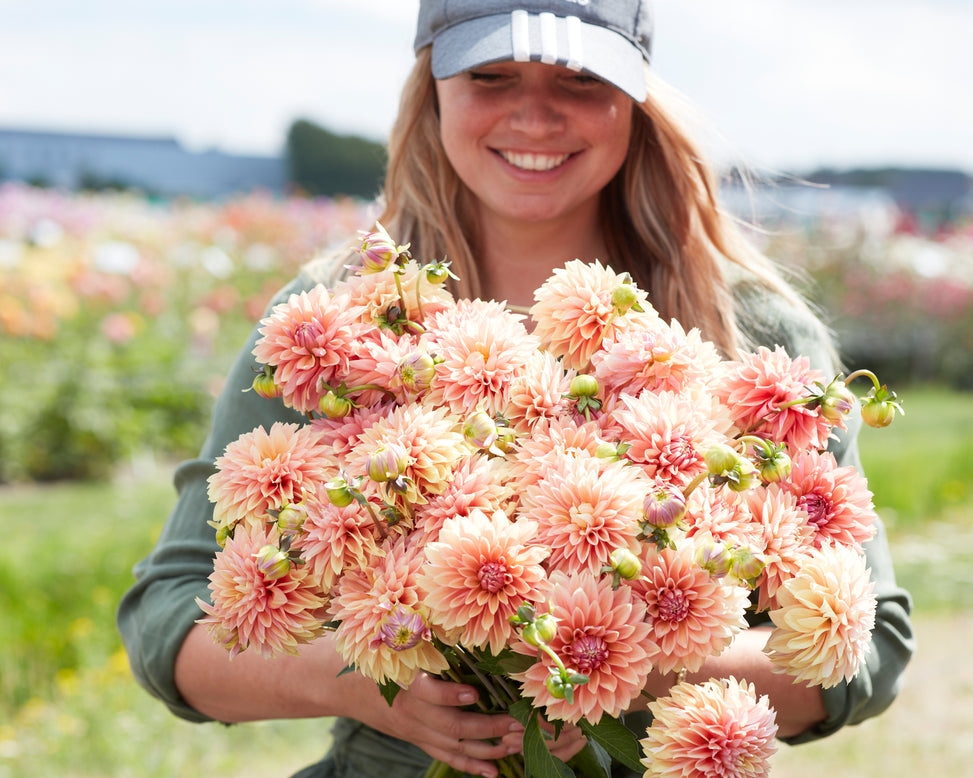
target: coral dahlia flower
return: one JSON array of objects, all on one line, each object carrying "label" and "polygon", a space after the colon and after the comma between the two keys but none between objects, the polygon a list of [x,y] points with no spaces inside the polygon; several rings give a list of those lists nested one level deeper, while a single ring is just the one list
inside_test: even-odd
[{"label": "coral dahlia flower", "polygon": [[804,561],[799,572],[783,583],[776,593],[777,607],[769,612],[775,625],[765,649],[777,670],[813,685],[829,688],[854,677],[870,648],[871,633],[874,627],[876,608],[873,587],[864,556],[846,545],[825,546],[814,550]]},{"label": "coral dahlia flower", "polygon": [[699,685],[680,683],[673,687],[668,695],[648,704],[654,720],[641,741],[646,778],[661,776],[685,778],[760,778],[770,774],[769,760],[776,751],[774,740],[777,731],[776,716],[765,695],[757,698],[753,685],[730,678],[722,680],[712,680]]},{"label": "coral dahlia flower", "polygon": [[747,589],[714,578],[696,562],[694,543],[686,542],[674,549],[666,548],[659,551],[650,546],[642,555],[642,576],[629,585],[646,606],[646,620],[650,628],[647,646],[649,657],[657,668],[664,673],[679,669],[697,671],[709,656],[718,655],[731,643],[734,635],[746,626],[745,613],[748,602]]},{"label": "coral dahlia flower", "polygon": [[872,494],[864,477],[853,467],[838,467],[834,457],[830,452],[820,453],[811,450],[793,457],[791,474],[780,486],[796,496],[798,507],[804,511],[814,532],[814,545],[819,546],[832,542],[851,546],[860,551],[861,545],[874,535],[876,516],[872,501]]},{"label": "coral dahlia flower", "polygon": [[444,522],[451,517],[467,516],[477,509],[489,515],[504,509],[512,495],[510,487],[505,483],[498,460],[476,455],[460,461],[442,494],[430,496],[427,503],[416,508],[416,529],[424,534],[427,540],[436,540]]},{"label": "coral dahlia flower", "polygon": [[[569,669],[588,676],[589,682],[574,688],[574,703],[552,697],[545,684],[554,666],[544,653],[524,674],[513,676],[522,682],[525,695],[546,708],[547,714],[554,719],[576,722],[583,717],[596,724],[602,715],[617,716],[640,694],[652,666],[645,649],[648,626],[643,620],[644,606],[625,585],[613,591],[610,577],[597,578],[582,574],[554,573],[551,577],[551,588],[547,606],[557,623],[556,635],[548,643]],[[533,654],[537,650],[522,642],[516,650]]]},{"label": "coral dahlia flower", "polygon": [[506,410],[507,419],[518,433],[529,434],[541,420],[556,418],[567,415],[569,411],[569,405],[566,396],[569,392],[573,371],[565,371],[559,360],[550,352],[542,351],[533,353],[520,373],[511,383],[509,399]]},{"label": "coral dahlia flower", "polygon": [[808,387],[822,380],[822,373],[810,368],[808,359],[803,356],[792,360],[780,346],[773,351],[761,346],[756,352],[744,356],[741,361],[728,363],[725,378],[716,391],[720,399],[729,409],[738,430],[766,437],[779,443],[786,443],[793,453],[811,448],[822,449],[826,446],[832,425],[817,409],[804,404],[786,405],[808,397]]},{"label": "coral dahlia flower", "polygon": [[425,545],[426,564],[419,578],[419,584],[425,596],[423,602],[429,609],[432,622],[458,637],[459,642],[469,648],[488,648],[495,656],[506,646],[513,632],[510,618],[524,602],[535,603],[542,597],[541,589],[547,579],[542,563],[550,550],[532,542],[537,525],[527,520],[511,522],[503,512],[486,513],[476,510],[467,515],[445,520],[436,542]]},{"label": "coral dahlia flower", "polygon": [[763,535],[761,545],[752,550],[761,556],[765,564],[759,586],[758,609],[763,610],[774,605],[777,591],[783,582],[797,572],[813,547],[813,533],[806,521],[804,513],[798,508],[796,498],[776,483],[765,488],[748,490],[746,499],[754,520],[761,526]]},{"label": "coral dahlia flower", "polygon": [[[614,290],[626,282],[627,277],[596,261],[590,264],[574,259],[561,268],[555,269],[552,275],[534,294],[535,304],[529,312],[535,323],[534,333],[548,350],[562,359],[566,367],[578,370],[586,369],[595,351],[599,349],[605,340],[613,340],[616,332],[628,329],[631,325],[628,315],[618,315],[611,301]],[[652,310],[644,292],[633,287],[639,304],[645,310]]]},{"label": "coral dahlia flower", "polygon": [[637,554],[640,546],[636,539],[640,531],[639,521],[645,494],[651,486],[638,470],[616,462],[609,462],[590,455],[572,456],[562,455],[527,492],[522,504],[522,516],[537,522],[537,541],[551,548],[549,568],[598,574],[602,566],[608,564],[611,553],[617,549],[625,549]]},{"label": "coral dahlia flower", "polygon": [[564,455],[578,457],[586,455],[595,456],[598,448],[604,441],[596,424],[590,423],[579,425],[567,417],[539,421],[530,435],[518,436],[513,454],[508,458],[510,482],[517,494],[525,493],[528,487],[537,482],[547,468],[558,462]]},{"label": "coral dahlia flower", "polygon": [[285,302],[274,307],[270,316],[264,319],[253,353],[259,363],[275,368],[274,381],[281,389],[283,403],[304,413],[316,410],[328,384],[340,378],[346,370],[363,330],[358,323],[360,313],[343,294],[332,296],[324,286],[318,285],[308,291],[293,295]]},{"label": "coral dahlia flower", "polygon": [[223,549],[216,553],[213,572],[209,575],[212,604],[197,598],[196,602],[207,615],[198,620],[229,652],[231,657],[251,647],[261,655],[268,658],[283,653],[296,654],[298,644],[309,642],[321,633],[326,602],[303,566],[292,566],[287,574],[273,579],[261,571],[256,556],[263,547],[279,544],[279,537],[272,527],[253,525],[239,527]]},{"label": "coral dahlia flower", "polygon": [[326,480],[331,467],[327,449],[320,445],[318,433],[311,427],[275,422],[269,432],[261,426],[230,443],[215,463],[218,471],[208,478],[208,498],[215,503],[213,524],[218,527],[231,527],[239,522],[254,519],[263,522],[269,510],[277,510],[288,504],[301,502],[307,493],[313,493],[317,483]]},{"label": "coral dahlia flower", "polygon": [[425,272],[416,261],[408,261],[401,269],[399,276],[399,286],[396,285],[395,271],[389,270],[383,272],[352,276],[346,279],[341,290],[348,295],[351,304],[359,314],[361,322],[370,325],[383,323],[389,316],[390,308],[400,308],[404,303],[406,319],[418,322],[430,315],[453,306],[453,296],[440,284],[429,284]]},{"label": "coral dahlia flower", "polygon": [[383,545],[379,553],[372,557],[362,570],[346,570],[339,580],[330,609],[331,618],[340,622],[335,634],[337,650],[347,663],[355,665],[359,672],[378,683],[393,682],[406,688],[421,670],[438,674],[449,667],[447,661],[429,640],[420,640],[408,648],[393,647],[381,639],[390,615],[401,612],[427,617],[429,611],[424,607],[417,580],[425,560],[420,544],[410,544],[403,537]]}]

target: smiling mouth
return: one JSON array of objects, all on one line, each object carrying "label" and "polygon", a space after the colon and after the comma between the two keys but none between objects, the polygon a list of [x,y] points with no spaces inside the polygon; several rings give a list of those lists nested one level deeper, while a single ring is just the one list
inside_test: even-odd
[{"label": "smiling mouth", "polygon": [[548,171],[562,165],[572,154],[558,154],[554,155],[534,153],[523,153],[498,150],[498,154],[509,164],[519,169],[527,171]]}]

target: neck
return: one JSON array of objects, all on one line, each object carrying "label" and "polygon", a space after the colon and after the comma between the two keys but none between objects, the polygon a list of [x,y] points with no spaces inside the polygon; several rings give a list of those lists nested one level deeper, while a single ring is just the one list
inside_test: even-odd
[{"label": "neck", "polygon": [[480,266],[481,296],[487,299],[505,300],[513,306],[528,307],[533,304],[533,291],[552,275],[553,270],[574,259],[608,261],[607,250],[596,222],[554,223],[484,223],[480,237],[477,260]]}]

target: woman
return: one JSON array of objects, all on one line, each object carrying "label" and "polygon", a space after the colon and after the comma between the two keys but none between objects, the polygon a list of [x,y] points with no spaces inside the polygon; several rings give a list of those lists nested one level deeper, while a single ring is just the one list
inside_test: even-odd
[{"label": "woman", "polygon": [[[567,259],[601,260],[630,273],[664,316],[698,328],[730,356],[742,346],[780,344],[826,374],[836,372],[825,330],[767,262],[747,245],[731,221],[718,210],[710,172],[665,103],[665,90],[648,68],[652,26],[647,4],[633,0],[531,2],[422,0],[416,42],[417,57],[391,138],[383,224],[420,259],[448,256],[460,278],[457,294],[505,300],[514,308],[528,306],[534,289]],[[256,426],[301,419],[281,405],[241,392],[252,380],[252,341],[244,348],[214,412],[213,429],[199,458],[183,464],[175,475],[180,500],[151,555],[136,567],[137,582],[121,604],[119,622],[137,678],[179,715],[194,721],[337,716],[332,753],[301,776],[419,776],[433,757],[472,774],[496,776],[492,760],[520,750],[520,726],[509,717],[462,712],[474,690],[422,676],[389,707],[371,682],[355,674],[338,675],[343,663],[328,636],[305,648],[300,656],[266,660],[247,652],[229,662],[227,654],[198,624],[194,597],[205,597],[215,547],[205,483],[225,445]],[[762,649],[767,630],[754,627],[699,672],[702,678],[743,675],[772,698],[781,736],[795,742],[820,737],[882,711],[895,696],[901,671],[912,651],[908,595],[896,586],[882,528],[868,549],[879,605],[869,662],[854,681],[823,692],[774,673]],[[311,264],[281,295],[333,280],[336,262]],[[577,728],[566,727],[551,749],[564,760],[585,743]],[[842,464],[858,464],[852,431],[833,449]],[[655,674],[646,685],[650,695],[665,694],[673,680]]]}]

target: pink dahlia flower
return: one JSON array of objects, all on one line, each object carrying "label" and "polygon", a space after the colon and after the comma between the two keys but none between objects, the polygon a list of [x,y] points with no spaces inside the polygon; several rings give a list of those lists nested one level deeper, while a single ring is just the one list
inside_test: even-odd
[{"label": "pink dahlia flower", "polygon": [[468,516],[477,509],[489,515],[505,508],[512,495],[502,476],[498,460],[476,455],[460,461],[443,493],[431,496],[426,504],[416,507],[416,528],[423,533],[427,540],[436,540],[446,518]]},{"label": "pink dahlia flower", "polygon": [[360,315],[359,320],[367,325],[380,324],[388,318],[390,307],[400,308],[404,304],[406,317],[411,321],[420,322],[427,316],[451,307],[454,303],[451,294],[439,284],[430,284],[423,269],[414,260],[406,262],[399,277],[401,296],[395,280],[395,274],[392,270],[347,278],[342,287],[342,292],[348,294],[351,302]]},{"label": "pink dahlia flower", "polygon": [[730,678],[722,680],[712,680],[699,685],[680,683],[673,687],[668,695],[649,704],[653,722],[641,743],[644,755],[642,763],[646,768],[645,777],[658,776],[689,778],[760,778],[770,774],[770,759],[776,751],[774,740],[777,731],[776,716],[766,696],[757,697],[753,685]]},{"label": "pink dahlia flower", "polygon": [[679,545],[675,550],[666,548],[658,552],[651,546],[643,553],[642,576],[631,583],[631,588],[646,605],[646,621],[651,628],[646,645],[649,657],[662,673],[680,669],[696,672],[708,657],[718,655],[731,643],[734,635],[746,626],[745,613],[748,602],[748,590],[714,578],[696,562],[695,544],[688,542]]},{"label": "pink dahlia flower", "polygon": [[356,403],[363,406],[372,406],[388,400],[391,392],[401,403],[406,400],[398,370],[399,363],[414,353],[418,345],[418,339],[408,333],[397,337],[389,330],[375,330],[368,336],[361,339],[354,355],[350,361],[344,380],[349,388],[369,385],[381,388],[371,388],[349,394]]},{"label": "pink dahlia flower", "polygon": [[480,315],[475,315],[462,304],[454,310],[431,318],[428,331],[429,347],[443,361],[438,365],[428,396],[433,405],[447,404],[457,415],[464,415],[478,408],[492,415],[505,412],[510,395],[512,382],[523,369],[538,347],[537,339],[529,334],[517,315],[509,313],[498,302],[479,305]]},{"label": "pink dahlia flower", "polygon": [[864,477],[853,467],[838,467],[833,455],[829,452],[821,453],[810,451],[793,457],[791,474],[780,486],[796,496],[798,507],[804,511],[814,532],[814,545],[819,546],[831,542],[852,546],[857,550],[874,535],[876,516],[872,501],[872,494]]},{"label": "pink dahlia flower", "polygon": [[294,546],[299,551],[313,578],[324,592],[330,592],[339,576],[347,569],[363,569],[377,550],[378,532],[370,515],[355,501],[344,507],[336,507],[322,493],[321,497],[310,499],[304,505],[306,514],[300,536]]},{"label": "pink dahlia flower", "polygon": [[448,519],[442,526],[438,541],[425,545],[426,565],[418,579],[432,622],[452,634],[458,634],[458,641],[469,648],[488,648],[495,655],[506,646],[513,632],[510,618],[521,604],[537,602],[542,596],[541,588],[547,581],[542,563],[549,550],[532,542],[536,527],[531,521],[511,522],[503,512],[488,514],[474,510],[470,515]]},{"label": "pink dahlia flower", "polygon": [[507,419],[518,433],[529,434],[541,420],[561,417],[568,414],[569,406],[567,398],[573,371],[565,371],[560,362],[550,352],[542,351],[532,355],[518,376],[513,379],[510,389],[509,401],[506,408]]},{"label": "pink dahlia flower", "polygon": [[694,385],[710,386],[722,360],[713,344],[702,340],[698,330],[694,329],[687,334],[676,320],[670,327],[659,319],[651,329],[632,329],[619,333],[614,341],[592,355],[591,360],[595,376],[606,393],[636,395],[645,390],[656,392],[665,391],[680,392]]},{"label": "pink dahlia flower", "polygon": [[595,423],[579,425],[570,419],[558,418],[538,422],[530,435],[518,437],[515,450],[509,458],[509,479],[516,494],[524,494],[529,486],[535,483],[552,464],[560,461],[562,455],[580,457],[586,455],[594,457],[603,440]]},{"label": "pink dahlia flower", "polygon": [[788,445],[792,453],[810,448],[823,449],[829,439],[831,424],[817,409],[804,404],[784,405],[806,398],[809,393],[807,388],[822,380],[821,372],[810,368],[808,359],[803,357],[792,360],[779,345],[773,352],[763,346],[738,362],[728,363],[725,379],[716,393],[729,410],[738,430],[758,435]]},{"label": "pink dahlia flower", "polygon": [[420,404],[413,403],[393,408],[359,434],[359,443],[346,460],[346,470],[352,474],[366,474],[368,458],[389,442],[404,449],[407,462],[403,475],[412,483],[405,498],[412,504],[427,502],[428,495],[439,494],[445,491],[452,472],[469,451],[455,418],[444,408],[430,408]]},{"label": "pink dahlia flower", "polygon": [[418,578],[425,561],[421,546],[401,538],[385,544],[362,570],[347,570],[339,580],[330,609],[331,618],[341,622],[335,633],[337,649],[347,663],[354,664],[363,675],[379,683],[392,682],[406,688],[421,670],[436,674],[448,668],[448,662],[429,640],[420,640],[410,647],[404,649],[383,640],[383,628],[387,627],[389,616],[398,613],[419,614],[423,619],[428,616],[418,585]]},{"label": "pink dahlia flower", "polygon": [[[534,334],[540,338],[543,346],[562,359],[566,366],[578,370],[586,369],[594,352],[600,348],[604,340],[613,341],[616,332],[626,330],[632,325],[627,315],[618,315],[612,303],[612,296],[616,288],[624,284],[627,278],[596,261],[590,264],[574,259],[561,268],[555,269],[552,276],[534,293],[535,304],[529,312],[535,323]],[[645,293],[632,287],[642,309],[652,310]]]},{"label": "pink dahlia flower", "polygon": [[320,445],[317,432],[312,427],[276,422],[268,432],[261,426],[245,434],[227,446],[223,455],[216,459],[217,472],[208,478],[208,496],[214,505],[214,524],[218,527],[231,527],[239,522],[254,519],[263,522],[269,510],[277,510],[288,504],[301,502],[308,493],[313,493],[317,483],[327,480],[330,464],[327,450]]},{"label": "pink dahlia flower", "polygon": [[643,467],[648,476],[681,486],[688,484],[695,476],[705,471],[704,455],[715,444],[724,442],[730,423],[722,406],[708,401],[706,395],[646,392],[634,398],[627,395],[620,396],[620,407],[612,413],[613,420],[623,431],[623,440],[631,446],[625,456]]},{"label": "pink dahlia flower", "polygon": [[261,337],[256,343],[253,353],[259,363],[273,367],[275,383],[281,388],[283,403],[305,413],[316,410],[326,390],[325,385],[340,379],[347,369],[351,356],[361,335],[360,312],[343,295],[332,296],[325,287],[318,285],[309,291],[291,295],[287,302],[277,305],[260,328]]},{"label": "pink dahlia flower", "polygon": [[207,615],[198,621],[229,651],[231,657],[251,647],[264,657],[270,657],[284,653],[295,654],[299,644],[310,642],[321,633],[326,607],[325,600],[303,566],[292,566],[287,574],[272,578],[262,572],[256,557],[262,547],[279,544],[279,537],[272,527],[254,526],[240,526],[215,557],[214,569],[209,578],[212,604],[197,598],[196,602]]},{"label": "pink dahlia flower", "polygon": [[[617,716],[640,694],[652,666],[645,649],[648,626],[643,622],[644,606],[625,585],[613,591],[610,577],[596,578],[582,574],[554,573],[547,606],[557,623],[556,635],[548,643],[570,671],[579,672],[589,677],[589,682],[574,689],[574,703],[552,697],[545,684],[555,665],[543,654],[525,673],[514,677],[522,682],[525,695],[546,708],[548,717],[575,723],[583,717],[596,724],[602,715]],[[538,650],[522,642],[516,650],[533,655]]]},{"label": "pink dahlia flower", "polygon": [[389,413],[390,407],[383,405],[355,409],[348,416],[338,419],[332,419],[325,417],[316,417],[309,425],[319,433],[320,445],[327,450],[335,470],[342,468],[347,458],[360,441],[360,435]]},{"label": "pink dahlia flower", "polygon": [[805,559],[799,572],[782,584],[776,595],[777,605],[769,614],[775,625],[765,649],[777,670],[813,685],[829,688],[854,677],[869,650],[876,610],[873,588],[864,556],[847,546],[824,546],[815,550]]},{"label": "pink dahlia flower", "polygon": [[746,493],[747,502],[754,520],[762,529],[762,545],[752,550],[762,558],[765,567],[760,578],[758,608],[763,610],[774,605],[776,593],[783,582],[797,572],[813,547],[813,533],[806,521],[805,515],[797,506],[796,498],[776,484],[764,488],[752,489]]},{"label": "pink dahlia flower", "polygon": [[522,504],[522,516],[537,522],[537,541],[551,548],[550,568],[598,574],[602,566],[608,564],[611,553],[617,549],[625,549],[635,553],[639,551],[638,535],[644,497],[651,484],[634,468],[588,455],[575,457],[564,454],[549,467],[535,485],[529,488]]},{"label": "pink dahlia flower", "polygon": [[764,546],[762,525],[754,520],[745,496],[724,487],[700,488],[693,491],[687,504],[686,520],[689,525],[688,536],[693,537],[699,534],[709,533],[711,537],[728,545],[760,548]]}]

